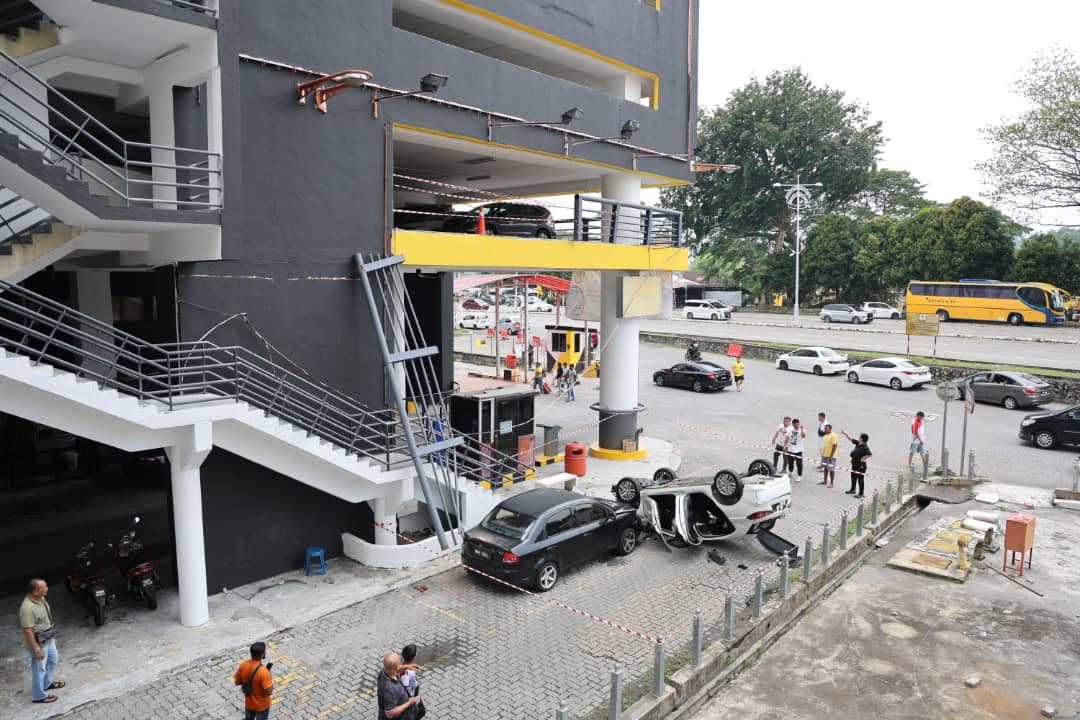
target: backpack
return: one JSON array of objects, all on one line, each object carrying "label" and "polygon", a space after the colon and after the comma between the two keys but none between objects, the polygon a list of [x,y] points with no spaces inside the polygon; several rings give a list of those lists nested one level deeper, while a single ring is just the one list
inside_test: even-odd
[{"label": "backpack", "polygon": [[[259,669],[263,668],[260,662],[249,675],[248,679],[241,684],[241,688],[244,695],[248,696],[252,694],[254,689],[254,681]],[[272,663],[266,667],[269,670]]]}]

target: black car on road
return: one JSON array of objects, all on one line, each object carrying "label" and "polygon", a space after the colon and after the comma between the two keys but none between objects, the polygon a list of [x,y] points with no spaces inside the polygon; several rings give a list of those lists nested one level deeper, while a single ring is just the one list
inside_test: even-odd
[{"label": "black car on road", "polygon": [[466,570],[499,579],[518,587],[532,587],[540,591],[550,590],[563,572],[572,567],[586,563],[608,552],[627,556],[637,547],[641,526],[635,509],[606,499],[589,497],[562,489],[540,488],[510,497],[492,509],[479,525],[466,532],[462,549],[462,560]]},{"label": "black car on road", "polygon": [[1020,425],[1019,438],[1025,441],[1031,442],[1036,446],[1043,449],[1051,449],[1060,444],[1080,445],[1080,405],[1076,405],[1057,412],[1050,411],[1026,415]]},{"label": "black car on road", "polygon": [[709,390],[722,390],[734,383],[728,370],[718,365],[705,361],[679,363],[673,366],[656,371],[653,376],[654,385],[688,388],[698,392]]}]

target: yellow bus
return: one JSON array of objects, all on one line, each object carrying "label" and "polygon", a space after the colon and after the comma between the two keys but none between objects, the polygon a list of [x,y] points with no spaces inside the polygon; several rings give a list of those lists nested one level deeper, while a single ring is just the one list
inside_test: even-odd
[{"label": "yellow bus", "polygon": [[1060,296],[1062,300],[1064,311],[1064,317],[1066,321],[1071,320],[1080,320],[1080,297],[1070,295],[1070,293],[1064,289],[1047,283],[1031,283],[1049,291],[1056,291]]},{"label": "yellow bus", "polygon": [[989,280],[962,280],[958,281],[910,281],[906,294],[906,313],[936,313],[942,322],[952,319],[1005,322],[1015,325],[1025,323],[1055,325],[1064,323],[1064,301],[1058,289],[1041,283],[1019,283]]}]

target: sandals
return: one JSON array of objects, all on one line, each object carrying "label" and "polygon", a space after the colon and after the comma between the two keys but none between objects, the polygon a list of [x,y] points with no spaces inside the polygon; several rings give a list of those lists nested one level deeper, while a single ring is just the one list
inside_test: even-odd
[{"label": "sandals", "polygon": [[65,687],[66,683],[62,681],[55,681],[45,689],[48,690],[60,689]]},{"label": "sandals", "polygon": [[45,698],[37,700],[32,700],[33,703],[50,703],[58,701],[58,697],[54,695],[47,695]]}]

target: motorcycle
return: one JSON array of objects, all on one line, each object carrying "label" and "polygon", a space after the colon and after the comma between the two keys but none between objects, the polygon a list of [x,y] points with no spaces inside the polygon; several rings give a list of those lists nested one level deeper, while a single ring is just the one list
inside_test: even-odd
[{"label": "motorcycle", "polygon": [[100,627],[106,622],[106,607],[111,599],[107,591],[106,580],[106,571],[95,561],[94,554],[95,545],[92,541],[81,547],[73,558],[65,582],[66,589],[80,603],[86,605],[93,615],[95,626]]},{"label": "motorcycle", "polygon": [[693,362],[700,361],[702,358],[698,343],[692,342],[686,351],[685,356],[685,360],[688,362]]},{"label": "motorcycle", "polygon": [[115,550],[117,568],[126,581],[127,590],[134,595],[151,610],[155,610],[158,604],[156,592],[161,582],[153,562],[142,560],[142,545],[137,538],[135,528],[141,520],[137,515],[133,521],[133,527],[122,536]]}]

